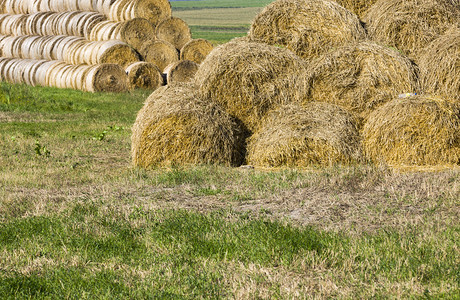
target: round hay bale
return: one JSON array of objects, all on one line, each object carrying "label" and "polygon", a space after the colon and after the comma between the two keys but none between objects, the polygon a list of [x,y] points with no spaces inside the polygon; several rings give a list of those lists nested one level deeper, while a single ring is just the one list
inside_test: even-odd
[{"label": "round hay bale", "polygon": [[200,64],[212,50],[214,46],[210,42],[205,39],[192,39],[183,46],[180,50],[180,60],[189,60],[193,61],[198,64]]},{"label": "round hay bale", "polygon": [[179,56],[177,51],[175,47],[169,43],[161,40],[157,40],[146,44],[141,48],[140,53],[144,61],[154,63],[158,67],[161,72],[169,65],[179,60]]},{"label": "round hay bale", "polygon": [[156,65],[152,63],[144,62],[135,62],[127,67],[125,70],[128,75],[129,82],[132,87],[153,90],[155,90],[160,87],[163,83],[163,78],[161,73]]},{"label": "round hay bale", "polygon": [[248,35],[251,40],[266,43],[272,45],[280,45],[285,46],[303,58],[309,59],[320,55],[334,48],[351,42],[355,42],[366,38],[366,33],[357,16],[335,2],[326,0],[277,0],[264,8],[255,18],[252,24]]},{"label": "round hay bale", "polygon": [[192,39],[191,32],[189,27],[186,22],[179,18],[175,17],[173,17],[164,20],[156,26],[155,32],[156,36],[159,40],[163,40],[168,42],[175,46],[179,50],[188,42]]},{"label": "round hay bale", "polygon": [[218,106],[210,101],[199,98],[196,93],[196,87],[191,84],[174,84],[153,93],[146,101],[143,108],[139,112],[132,130],[132,159],[134,166],[147,167],[160,165],[167,166],[177,164],[183,165],[194,164],[219,164],[229,166],[240,166],[244,158],[244,137],[241,129],[233,119]]},{"label": "round hay bale", "polygon": [[148,20],[140,18],[136,18],[131,20],[124,22],[120,29],[120,35],[123,41],[127,43],[137,50],[142,48],[142,46],[151,41],[155,40],[155,29],[151,23]]},{"label": "round hay bale", "polygon": [[425,96],[415,96],[406,98],[397,98],[381,107],[372,113],[364,127],[363,134],[363,145],[366,156],[376,162],[383,162],[389,165],[412,165],[419,166],[453,164],[460,164],[460,108],[458,104],[450,102],[445,99]]},{"label": "round hay bale", "polygon": [[444,33],[454,22],[458,22],[460,16],[458,8],[449,0],[378,0],[368,11],[364,19],[367,24],[368,33],[370,38],[380,43],[395,47],[411,57],[413,59],[417,59],[417,51],[424,47],[439,35]]},{"label": "round hay bale", "polygon": [[95,92],[126,92],[129,88],[128,78],[123,68],[116,64],[100,64],[102,65],[91,66],[90,71],[86,74],[85,89],[86,91]]},{"label": "round hay bale", "polygon": [[166,74],[167,82],[169,84],[175,82],[186,82],[191,81],[194,77],[199,67],[198,63],[188,60],[180,60],[166,67],[164,71],[162,72]]},{"label": "round hay bale", "polygon": [[48,86],[49,79],[47,75],[49,71],[54,65],[59,64],[62,62],[46,60],[47,61],[39,66],[36,71],[36,79],[37,85],[43,86]]},{"label": "round hay bale", "polygon": [[131,47],[125,43],[121,41],[115,40],[109,40],[111,41],[102,42],[102,46],[98,50],[98,64],[117,64],[123,67],[123,68],[137,61],[140,59],[136,51]]},{"label": "round hay bale", "polygon": [[127,5],[131,2],[133,2],[130,0],[117,0],[111,5],[109,15],[108,13],[109,19],[116,21],[124,21],[125,19],[123,18],[124,14],[124,11]]},{"label": "round hay bale", "polygon": [[135,0],[133,5],[130,6],[130,11],[129,15],[130,19],[135,18],[143,18],[148,20],[154,27],[164,20],[170,18],[172,13],[171,10],[171,6],[168,0]]},{"label": "round hay bale", "polygon": [[336,2],[344,7],[354,13],[359,17],[364,17],[364,16],[367,11],[377,0],[335,0]]},{"label": "round hay bale", "polygon": [[207,56],[200,66],[195,76],[195,80],[199,86],[200,93],[206,98],[212,99],[218,103],[231,115],[241,120],[247,128],[251,131],[256,127],[260,120],[269,110],[278,105],[302,100],[306,93],[306,83],[305,79],[306,65],[304,61],[288,50],[264,44],[242,41],[237,38],[227,43],[217,47]]},{"label": "round hay bale", "polygon": [[421,71],[421,79],[424,92],[441,95],[446,98],[460,101],[460,28],[455,26],[443,35],[432,41],[421,53],[419,60],[419,64]]},{"label": "round hay bale", "polygon": [[302,107],[297,104],[284,105],[266,115],[257,131],[250,138],[248,142],[247,164],[264,167],[279,167],[283,166],[296,167],[305,167],[313,165],[320,165],[349,164],[358,162],[362,160],[360,136],[353,116],[345,110],[332,104],[317,102],[311,102]]},{"label": "round hay bale", "polygon": [[362,42],[355,44],[344,46],[319,58],[313,62],[308,75],[309,86],[308,97],[314,101],[334,103],[356,114],[364,120],[371,111],[386,102],[403,93],[419,91],[418,70],[411,60],[397,51],[371,42]]}]

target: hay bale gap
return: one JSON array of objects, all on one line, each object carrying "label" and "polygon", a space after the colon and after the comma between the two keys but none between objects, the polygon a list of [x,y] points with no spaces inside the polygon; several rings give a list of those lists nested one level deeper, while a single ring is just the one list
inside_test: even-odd
[{"label": "hay bale gap", "polygon": [[237,166],[242,163],[244,156],[244,139],[241,129],[233,119],[220,108],[211,101],[203,100],[196,95],[196,87],[191,84],[173,84],[155,91],[146,101],[143,108],[139,112],[132,130],[132,160],[134,165],[142,167],[161,166],[176,164],[184,165],[191,164],[220,164],[228,166]]}]

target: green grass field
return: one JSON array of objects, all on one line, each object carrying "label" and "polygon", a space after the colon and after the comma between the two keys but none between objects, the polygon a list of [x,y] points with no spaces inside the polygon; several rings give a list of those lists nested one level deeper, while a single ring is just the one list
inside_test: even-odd
[{"label": "green grass field", "polygon": [[[321,168],[260,170],[206,165],[145,170],[131,166],[130,149],[131,126],[150,91],[140,90],[121,94],[93,93],[1,83],[0,104],[0,299],[236,299],[460,299],[460,293],[460,168],[432,172],[403,172],[382,166],[361,165]],[[216,7],[225,19],[225,4],[234,8],[256,7],[263,1],[205,1],[173,2],[174,7],[184,6],[183,13]],[[200,25],[198,16],[195,32],[203,26],[210,39],[219,43],[238,35],[237,31],[225,30],[212,23]],[[227,17],[229,28],[246,28],[247,23]]]},{"label": "green grass field", "polygon": [[271,2],[262,0],[252,1],[244,1],[240,0],[232,1],[203,0],[201,1],[177,1],[171,2],[173,12],[173,16],[179,17],[187,22],[191,29],[193,38],[204,38],[209,40],[216,45],[226,42],[232,38],[246,35],[254,18],[262,9],[265,6]]}]

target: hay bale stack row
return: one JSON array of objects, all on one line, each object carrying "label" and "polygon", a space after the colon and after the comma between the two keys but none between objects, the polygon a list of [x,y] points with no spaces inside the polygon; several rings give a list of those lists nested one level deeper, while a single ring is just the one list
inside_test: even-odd
[{"label": "hay bale stack row", "polygon": [[41,60],[61,60],[73,65],[84,64],[91,65],[107,63],[113,63],[125,67],[130,64],[139,60],[138,54],[129,46],[125,43],[118,40],[105,41],[99,42],[91,42],[81,37],[67,36],[0,36],[0,47],[3,53],[3,57],[12,58],[23,58]]},{"label": "hay bale stack row", "polygon": [[62,88],[69,88],[92,92],[120,92],[125,91],[129,88],[127,75],[123,69],[119,65],[113,64],[105,64],[89,66],[87,65],[73,65],[60,61],[38,60],[7,58],[0,58],[0,74],[2,79],[11,83],[25,83],[33,86],[37,85]]},{"label": "hay bale stack row", "polygon": [[[245,157],[245,162],[261,167],[346,164],[364,161],[382,162],[392,165],[404,164],[417,165],[460,164],[460,104],[457,98],[459,94],[458,31],[458,25],[453,27],[449,35],[437,40],[424,49],[426,65],[418,67],[412,60],[399,50],[369,39],[358,17],[336,3],[328,0],[278,0],[267,6],[255,19],[247,37],[233,40],[212,50],[199,67],[193,85],[181,86],[181,93],[163,94],[164,90],[159,90],[156,97],[174,98],[187,96],[194,97],[193,103],[212,103],[236,122],[219,130],[241,133],[247,142],[234,144]],[[157,120],[170,115],[153,109],[153,104],[147,101],[137,118],[132,139],[133,164],[144,167],[177,163],[222,163],[222,160],[205,158],[185,159],[183,144],[200,143],[184,133],[190,132],[185,122],[168,121],[169,130],[181,138],[176,140],[171,133],[171,142],[166,146],[158,141],[165,133],[156,122],[146,122],[146,115],[153,114]],[[437,93],[444,88],[453,87],[441,96],[426,95],[400,98],[398,94],[423,92],[427,85],[439,86],[429,93]],[[412,3],[411,9],[418,11],[417,5],[432,0],[406,0],[398,2]],[[215,153],[217,145],[201,144],[202,152]],[[433,68],[430,58],[448,74],[427,70]],[[201,139],[210,137],[213,133],[200,130]],[[415,13],[416,18],[430,18],[426,15]],[[439,11],[443,10],[444,0],[440,0]],[[371,14],[373,7],[369,7],[367,16]],[[439,18],[443,24],[445,16]]]},{"label": "hay bale stack row", "polygon": [[30,14],[38,12],[46,12],[91,11],[106,15],[110,20],[117,21],[124,21],[136,18],[143,18],[147,19],[153,24],[158,24],[161,20],[171,17],[171,7],[168,0],[77,0],[79,1],[71,0],[0,0],[0,10],[6,13],[13,14]]},{"label": "hay bale stack row", "polygon": [[[198,65],[211,50],[212,46],[208,41],[201,39],[193,40],[188,25],[181,19],[172,17],[169,2],[161,0],[123,1],[45,1],[7,1],[0,1],[0,11],[7,14],[0,14],[0,35],[18,37],[7,39],[5,44],[7,57],[59,60],[74,64],[89,64],[116,63],[125,68],[136,61],[143,61],[150,64],[138,64],[126,70],[132,76],[143,72],[143,78],[130,80],[141,85],[136,87],[156,87],[157,74],[151,75],[153,71],[151,64],[155,64],[161,73],[169,66],[168,71],[176,73],[168,75],[166,71],[163,78],[180,81],[190,81]],[[121,41],[133,48],[129,50]],[[16,47],[24,43],[20,50]],[[29,50],[26,45],[32,46]]]},{"label": "hay bale stack row", "polygon": [[92,12],[83,12],[73,11],[60,13],[46,12],[41,12],[28,15],[24,14],[11,15],[5,14],[0,15],[0,33],[4,35],[12,35],[16,36],[29,35],[39,35],[43,36],[54,35],[63,35],[83,37],[91,41],[121,40],[130,45],[137,50],[141,48],[143,44],[155,39],[155,30],[151,23],[145,19],[137,18],[122,22],[118,22],[107,20],[103,15]]}]

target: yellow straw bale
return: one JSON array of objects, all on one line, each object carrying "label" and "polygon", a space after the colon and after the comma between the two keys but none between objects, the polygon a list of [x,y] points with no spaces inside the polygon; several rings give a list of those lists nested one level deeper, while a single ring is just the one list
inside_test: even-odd
[{"label": "yellow straw bale", "polygon": [[262,117],[271,109],[281,104],[302,101],[306,93],[306,83],[305,79],[306,63],[292,52],[288,50],[265,44],[249,42],[237,38],[225,44],[217,47],[205,58],[195,76],[201,95],[206,98],[212,99],[222,106],[229,114],[241,120],[250,131],[256,127]]},{"label": "yellow straw bale", "polygon": [[384,105],[372,113],[364,127],[363,134],[363,145],[366,156],[377,163],[399,166],[403,165],[420,166],[454,164],[460,164],[460,107],[458,103],[453,103],[439,97],[420,96],[397,98]]},{"label": "yellow straw bale", "polygon": [[256,17],[252,23],[248,36],[254,41],[263,42],[272,45],[278,45],[285,46],[303,58],[309,59],[317,56],[339,46],[366,38],[366,33],[357,16],[335,2],[326,0],[277,0],[265,7]]},{"label": "yellow straw bale", "polygon": [[411,93],[419,91],[418,68],[405,56],[393,49],[370,42],[362,42],[341,47],[313,61],[308,77],[309,87],[308,97],[315,101],[332,103],[340,106],[356,114],[364,120],[372,110],[402,93]]},{"label": "yellow straw bale", "polygon": [[228,166],[237,166],[242,163],[244,156],[243,138],[241,129],[234,120],[213,102],[199,98],[196,93],[196,87],[191,84],[174,84],[155,91],[146,101],[143,108],[139,112],[135,123],[132,129],[132,160],[134,165],[142,167],[199,164],[220,164]]},{"label": "yellow straw bale", "polygon": [[117,64],[123,67],[125,67],[140,59],[137,53],[134,49],[123,42],[115,40],[110,41],[102,42],[102,46],[98,50],[99,64]]},{"label": "yellow straw bale", "polygon": [[180,60],[190,60],[196,62],[194,63],[200,64],[212,50],[214,46],[210,42],[205,39],[192,39],[183,46],[180,50]]},{"label": "yellow straw bale", "polygon": [[162,21],[171,17],[171,6],[168,0],[132,0],[133,4],[129,6],[129,12],[124,14],[124,19],[141,18],[147,19],[153,26],[157,25]]},{"label": "yellow straw bale", "polygon": [[460,27],[454,26],[447,32],[431,42],[426,48],[421,51],[421,55],[419,61],[419,65],[421,70],[422,86],[423,90],[427,93],[437,94],[449,99],[460,101]]},{"label": "yellow straw bale", "polygon": [[128,75],[129,82],[132,87],[146,89],[155,90],[160,87],[163,83],[163,78],[161,73],[156,65],[152,63],[144,62],[135,62],[127,67],[125,70]]},{"label": "yellow straw bale", "polygon": [[364,20],[367,24],[367,28],[370,38],[380,43],[395,47],[411,57],[413,59],[417,59],[417,51],[424,47],[439,35],[444,33],[453,23],[458,22],[460,15],[460,10],[449,0],[379,0],[368,10]]},{"label": "yellow straw bale", "polygon": [[198,63],[188,60],[180,60],[166,67],[164,71],[162,72],[166,74],[167,82],[169,84],[175,82],[186,82],[191,81],[194,77],[199,67]]},{"label": "yellow straw bale", "polygon": [[153,63],[159,68],[161,72],[169,65],[179,60],[179,55],[175,47],[171,44],[165,41],[160,40],[156,40],[148,43],[143,46],[139,51],[144,61]]},{"label": "yellow straw bale", "polygon": [[145,44],[155,39],[155,29],[151,22],[146,19],[140,18],[137,18],[124,22],[120,29],[120,35],[123,41],[127,43],[137,50],[141,49]]},{"label": "yellow straw bale", "polygon": [[188,26],[182,19],[176,17],[172,17],[164,20],[157,25],[155,30],[156,36],[159,40],[163,40],[168,42],[175,46],[179,50],[187,43],[192,39],[190,28]]},{"label": "yellow straw bale", "polygon": [[360,17],[363,17],[367,11],[377,0],[335,0],[336,2]]},{"label": "yellow straw bale", "polygon": [[361,143],[358,130],[353,116],[345,110],[332,104],[317,102],[310,102],[303,107],[297,104],[284,105],[269,113],[264,119],[255,134],[250,137],[248,144],[247,162],[252,165],[264,167],[279,167],[283,166],[296,167],[305,167],[313,165],[321,165],[348,164],[357,162],[362,160]]},{"label": "yellow straw bale", "polygon": [[92,66],[88,73],[86,74],[85,87],[85,91],[98,92],[123,92],[128,90],[130,86],[129,87],[128,79],[127,75],[122,67],[116,64],[102,64],[100,65]]}]

